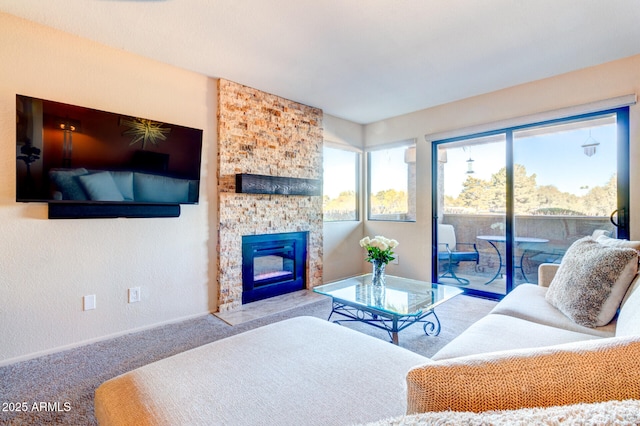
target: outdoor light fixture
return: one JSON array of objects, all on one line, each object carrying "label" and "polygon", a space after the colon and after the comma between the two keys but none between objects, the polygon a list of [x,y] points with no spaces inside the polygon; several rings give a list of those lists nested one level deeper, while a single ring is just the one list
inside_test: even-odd
[{"label": "outdoor light fixture", "polygon": [[467,169],[466,173],[469,174],[473,174],[474,172],[473,168],[473,164],[474,160],[470,157],[467,161]]},{"label": "outdoor light fixture", "polygon": [[467,164],[467,169],[466,174],[473,174],[474,172],[473,167],[473,163],[474,161],[471,156],[470,147],[463,147],[463,151],[467,152],[468,150],[469,156],[468,160],[466,160]]},{"label": "outdoor light fixture", "polygon": [[592,138],[591,133],[591,129],[589,132],[589,136],[583,145],[580,146],[584,149],[583,150],[584,154],[589,157],[593,156],[596,152],[597,146],[600,144],[596,140]]}]

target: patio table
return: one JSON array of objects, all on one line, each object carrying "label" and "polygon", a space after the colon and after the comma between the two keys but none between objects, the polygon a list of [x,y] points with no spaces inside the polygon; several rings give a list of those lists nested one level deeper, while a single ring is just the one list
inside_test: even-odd
[{"label": "patio table", "polygon": [[[502,270],[506,267],[499,249],[496,243],[506,243],[506,236],[492,235],[482,235],[475,238],[488,242],[496,251],[499,261],[499,266],[495,275],[488,281],[484,284],[486,285],[496,280],[498,276],[502,276]],[[515,237],[514,240],[515,245],[542,244],[550,241],[547,239],[529,237]],[[519,263],[514,266],[514,269],[520,269],[524,280],[528,281],[523,266],[523,261],[528,250],[525,245],[519,260]]]}]

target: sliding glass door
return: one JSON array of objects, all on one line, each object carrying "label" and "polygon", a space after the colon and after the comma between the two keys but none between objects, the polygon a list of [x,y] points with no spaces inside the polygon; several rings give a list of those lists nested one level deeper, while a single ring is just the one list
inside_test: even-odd
[{"label": "sliding glass door", "polygon": [[504,132],[470,138],[437,145],[437,186],[435,202],[439,213],[435,228],[437,232],[437,260],[438,282],[462,286],[499,294],[506,294],[506,282],[504,278],[503,244],[490,239],[493,235],[503,238],[506,227],[506,140]]},{"label": "sliding glass door", "polygon": [[522,282],[537,282],[537,268],[542,263],[560,263],[567,248],[580,237],[606,235],[627,239],[629,234],[628,213],[629,137],[627,108],[508,129],[467,137],[435,142],[433,146],[433,281],[462,287],[469,293],[500,297]]}]

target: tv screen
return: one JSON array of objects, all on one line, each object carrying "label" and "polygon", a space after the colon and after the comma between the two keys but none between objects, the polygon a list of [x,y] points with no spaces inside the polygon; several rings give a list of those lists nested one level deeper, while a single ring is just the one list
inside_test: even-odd
[{"label": "tv screen", "polygon": [[202,145],[202,130],[182,126],[25,96],[16,95],[17,150],[16,179],[16,200],[20,202],[40,201],[121,203],[198,204]]}]

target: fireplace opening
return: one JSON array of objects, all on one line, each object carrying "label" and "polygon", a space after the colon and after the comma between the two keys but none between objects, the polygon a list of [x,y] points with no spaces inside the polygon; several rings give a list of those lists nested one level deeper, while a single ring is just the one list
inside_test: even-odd
[{"label": "fireplace opening", "polygon": [[287,233],[242,236],[242,273],[243,289],[242,300],[243,304],[299,290],[306,288],[307,232]]},{"label": "fireplace opening", "polygon": [[294,272],[293,267],[294,263],[291,247],[282,247],[283,252],[278,255],[274,255],[254,256],[254,272],[253,279],[255,287],[268,284],[271,280],[277,280],[288,279],[292,277]]}]

